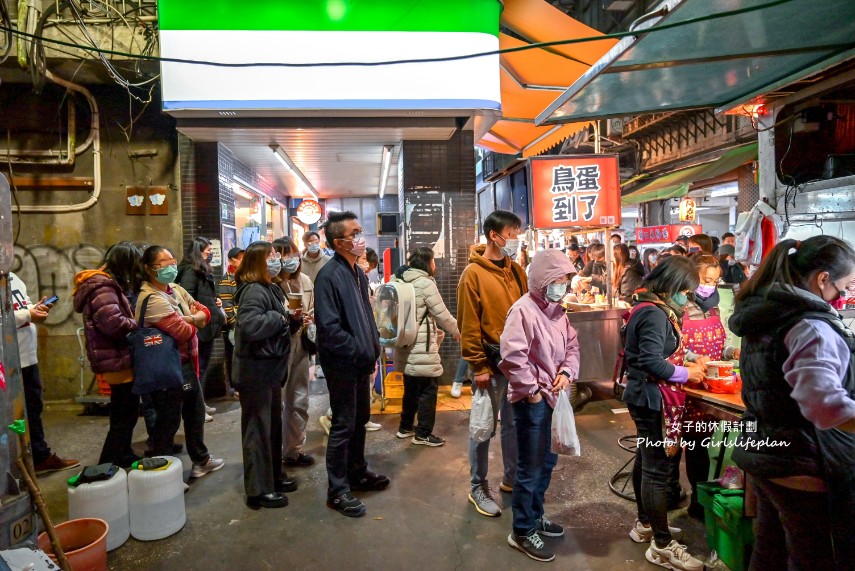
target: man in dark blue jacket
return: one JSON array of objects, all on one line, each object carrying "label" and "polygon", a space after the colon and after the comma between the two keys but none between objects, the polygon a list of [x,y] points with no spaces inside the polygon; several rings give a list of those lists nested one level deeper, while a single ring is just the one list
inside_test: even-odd
[{"label": "man in dark blue jacket", "polygon": [[379,337],[369,300],[367,276],[355,262],[366,250],[362,228],[353,212],[330,213],[324,228],[327,242],[334,247],[335,255],[318,273],[315,283],[315,321],[317,328],[318,355],[325,374],[330,396],[330,405],[333,415],[326,456],[329,485],[327,505],[348,517],[365,516],[366,509],[360,500],[352,495],[352,491],[382,490],[389,485],[389,478],[368,471],[364,453],[366,432],[365,425],[370,416],[370,384],[380,352]]}]

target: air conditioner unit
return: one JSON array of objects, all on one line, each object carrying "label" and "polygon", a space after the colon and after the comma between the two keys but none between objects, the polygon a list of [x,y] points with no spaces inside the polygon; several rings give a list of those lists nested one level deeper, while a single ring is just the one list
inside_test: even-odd
[{"label": "air conditioner unit", "polygon": [[606,121],[606,136],[613,139],[616,138],[622,138],[623,136],[624,120],[621,118],[611,118]]},{"label": "air conditioner unit", "polygon": [[380,236],[398,235],[399,213],[377,213],[377,234]]}]

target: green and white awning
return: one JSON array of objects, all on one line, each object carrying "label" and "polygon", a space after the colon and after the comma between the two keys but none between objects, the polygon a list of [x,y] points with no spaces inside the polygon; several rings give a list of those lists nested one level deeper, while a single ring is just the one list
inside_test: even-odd
[{"label": "green and white awning", "polygon": [[[161,51],[162,57],[225,63],[295,63],[304,64],[382,61],[439,58],[497,50],[501,3],[497,0],[258,0],[243,2],[218,0],[160,0],[159,7]],[[164,109],[169,111],[192,110],[302,110],[325,109],[386,110],[434,109],[495,110],[500,108],[499,55],[455,61],[368,66],[322,66],[288,67],[260,66],[230,67],[168,62],[162,63]]]}]

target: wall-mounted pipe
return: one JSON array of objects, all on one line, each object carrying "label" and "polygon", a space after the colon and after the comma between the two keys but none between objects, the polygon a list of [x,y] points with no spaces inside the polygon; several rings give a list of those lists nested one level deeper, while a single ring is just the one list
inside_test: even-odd
[{"label": "wall-mounted pipe", "polygon": [[[46,79],[71,91],[81,94],[89,102],[91,113],[91,119],[90,134],[86,141],[90,139],[93,151],[93,165],[94,173],[92,194],[85,202],[68,205],[23,205],[14,207],[17,213],[67,213],[84,211],[95,205],[99,199],[101,191],[101,159],[99,113],[97,102],[92,94],[82,86],[55,76],[48,69],[45,73]],[[85,141],[84,145],[89,146]]]}]

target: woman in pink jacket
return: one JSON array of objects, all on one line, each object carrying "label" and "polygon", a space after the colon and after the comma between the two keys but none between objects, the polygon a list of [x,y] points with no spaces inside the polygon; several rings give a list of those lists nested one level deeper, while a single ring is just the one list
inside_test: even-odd
[{"label": "woman in pink jacket", "polygon": [[570,274],[576,271],[571,261],[557,249],[538,252],[530,266],[528,280],[529,292],[511,307],[501,338],[501,362],[499,367],[509,380],[508,399],[512,403],[518,446],[517,472],[512,492],[513,530],[507,539],[510,545],[537,561],[551,561],[555,556],[545,545],[540,536],[556,537],[564,535],[563,527],[548,520],[544,514],[544,496],[558,457],[550,451],[552,416],[559,392],[566,389],[579,375],[579,345],[576,331],[570,326],[560,302],[566,293]]}]

